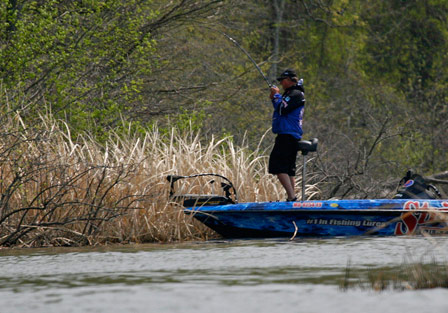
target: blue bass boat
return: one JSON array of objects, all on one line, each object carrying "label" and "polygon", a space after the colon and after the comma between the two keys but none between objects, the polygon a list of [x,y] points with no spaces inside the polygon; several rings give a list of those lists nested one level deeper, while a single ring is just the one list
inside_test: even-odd
[{"label": "blue bass boat", "polygon": [[[326,200],[304,201],[306,155],[317,150],[317,138],[310,141],[299,141],[299,149],[303,154],[302,179],[302,201],[284,202],[238,203],[236,191],[230,180],[223,176],[215,174],[201,174],[186,176],[168,176],[167,178],[171,185],[170,198],[183,204],[185,213],[190,215],[226,238],[248,238],[297,237],[350,236],[373,235],[383,236],[410,235],[425,233],[433,235],[448,234],[448,199],[441,199],[440,193],[435,186],[426,183],[423,177],[410,170],[400,182],[395,199],[355,200]],[[174,189],[174,183],[180,179],[214,175],[223,180],[221,187],[225,195],[204,195],[190,194],[176,195]]]},{"label": "blue bass boat", "polygon": [[[431,199],[435,196],[428,187],[418,187],[418,179],[414,176],[415,182],[411,185],[412,179],[405,179],[404,188],[398,191],[396,198],[400,199],[299,201],[291,202],[271,202],[237,203],[235,189],[230,181],[221,175],[211,174],[201,174],[189,176],[169,176],[168,179],[171,183],[171,196],[174,201],[182,202],[185,212],[226,238],[250,238],[297,237],[350,236],[373,235],[383,236],[410,235],[425,233],[433,235],[448,234],[448,199]],[[214,195],[175,195],[173,185],[178,179],[210,175],[220,177],[228,182],[220,184],[226,196]],[[233,198],[230,191],[233,190]]]},{"label": "blue bass boat", "polygon": [[447,216],[448,208],[448,200],[380,199],[376,200],[344,200],[322,201],[245,203],[222,205],[193,207],[185,208],[184,212],[191,215],[201,222],[226,238],[249,238],[296,237],[349,236],[374,235],[385,236],[419,234],[423,232],[433,235],[440,234],[448,234]]}]

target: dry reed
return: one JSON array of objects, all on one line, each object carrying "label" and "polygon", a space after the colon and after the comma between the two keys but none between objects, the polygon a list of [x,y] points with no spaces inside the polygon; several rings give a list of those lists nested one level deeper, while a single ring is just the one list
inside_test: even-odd
[{"label": "dry reed", "polygon": [[[169,135],[161,135],[155,127],[144,136],[120,135],[112,132],[106,144],[100,144],[86,135],[73,142],[68,125],[44,115],[33,128],[25,124],[20,115],[9,115],[2,122],[0,140],[0,246],[21,246],[90,245],[94,244],[138,242],[166,242],[190,240],[205,240],[217,235],[213,232],[184,214],[178,204],[168,201],[169,185],[165,177],[169,174],[187,175],[199,173],[217,173],[228,177],[235,185],[241,202],[256,201],[275,201],[284,199],[284,191],[273,176],[267,173],[267,158],[264,151],[251,151],[246,147],[235,146],[231,138],[218,139],[213,138],[206,143],[201,142],[200,135],[191,131],[183,134],[173,129]],[[213,185],[199,179],[179,187],[185,192],[211,192]],[[313,195],[317,189],[311,185],[308,194]],[[297,188],[301,185],[298,179]]]}]

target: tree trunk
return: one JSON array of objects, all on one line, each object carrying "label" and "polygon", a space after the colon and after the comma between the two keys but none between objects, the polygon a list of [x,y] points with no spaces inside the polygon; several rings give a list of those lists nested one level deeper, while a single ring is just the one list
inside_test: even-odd
[{"label": "tree trunk", "polygon": [[272,65],[270,71],[270,76],[269,74],[271,80],[275,80],[278,74],[278,64],[280,60],[280,45],[281,29],[281,25],[283,21],[283,16],[285,5],[285,0],[273,0],[272,3],[274,12],[275,20],[273,26],[273,46],[272,61]]}]

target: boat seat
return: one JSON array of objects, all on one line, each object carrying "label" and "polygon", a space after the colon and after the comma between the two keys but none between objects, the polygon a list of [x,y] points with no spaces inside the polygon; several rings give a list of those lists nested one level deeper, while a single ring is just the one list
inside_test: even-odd
[{"label": "boat seat", "polygon": [[302,140],[298,141],[298,150],[301,151],[302,155],[306,155],[310,152],[314,152],[317,151],[318,142],[318,138],[314,138],[310,140]]}]

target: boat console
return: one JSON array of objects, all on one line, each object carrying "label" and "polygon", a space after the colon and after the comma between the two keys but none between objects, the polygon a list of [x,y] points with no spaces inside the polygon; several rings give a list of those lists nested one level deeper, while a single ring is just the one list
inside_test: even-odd
[{"label": "boat console", "polygon": [[401,180],[397,189],[397,193],[394,197],[394,199],[441,199],[442,197],[440,191],[433,185],[427,182],[424,177],[420,175],[415,173],[412,169],[409,169],[406,174]]}]

